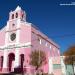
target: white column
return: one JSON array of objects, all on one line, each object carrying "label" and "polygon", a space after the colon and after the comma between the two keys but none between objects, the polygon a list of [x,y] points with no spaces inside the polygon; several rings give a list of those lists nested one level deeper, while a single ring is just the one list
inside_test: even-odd
[{"label": "white column", "polygon": [[17,68],[19,65],[20,64],[19,59],[19,49],[16,49],[15,55],[15,59],[14,68]]},{"label": "white column", "polygon": [[49,60],[49,74],[52,74],[53,72],[53,68],[52,57],[50,57]]},{"label": "white column", "polygon": [[[7,68],[8,66],[7,67],[8,62],[7,64],[8,59],[7,50],[6,48],[4,51],[4,57],[3,64],[3,68]],[[5,37],[5,46],[9,45],[8,44],[8,35],[9,35],[7,31]],[[7,30],[8,32],[9,28],[9,22],[7,22],[6,32]]]},{"label": "white column", "polygon": [[[15,68],[19,66],[20,65],[19,56],[19,49],[16,49],[15,52],[15,62],[14,66]],[[19,44],[20,42],[19,43],[20,38],[19,40],[20,36],[20,30],[17,30],[16,33],[16,43]],[[20,19],[18,19],[17,22],[17,28],[20,28]]]},{"label": "white column", "polygon": [[62,74],[65,75],[66,75],[66,68],[64,62],[64,56],[61,56],[61,62]]},{"label": "white column", "polygon": [[75,62],[74,64],[74,75],[75,73]]},{"label": "white column", "polygon": [[19,43],[20,39],[19,40],[20,37],[20,28],[19,30],[20,26],[21,23],[19,22],[21,22],[19,18],[17,21],[17,29],[18,29],[16,33],[16,43],[19,44],[20,42]]},{"label": "white column", "polygon": [[4,57],[3,64],[3,69],[6,68],[7,68],[7,62],[8,56],[7,55],[7,51],[5,49],[4,53]]}]

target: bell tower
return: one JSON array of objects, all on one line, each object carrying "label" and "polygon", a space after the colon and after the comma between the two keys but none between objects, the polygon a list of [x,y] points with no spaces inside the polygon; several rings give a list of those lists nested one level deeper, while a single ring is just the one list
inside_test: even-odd
[{"label": "bell tower", "polygon": [[14,10],[16,11],[11,11],[9,14],[9,19],[10,21],[13,20],[19,19],[25,21],[26,21],[26,13],[20,8],[22,7],[16,6],[18,7]]},{"label": "bell tower", "polygon": [[[15,10],[10,12],[9,15],[9,20],[7,22],[6,30],[5,34],[6,32],[5,37],[5,46],[6,48],[4,52],[4,57],[3,68],[7,68],[8,67],[7,62],[8,64],[8,59],[7,61],[8,57],[7,59],[8,55],[8,51],[9,49],[11,53],[11,50],[13,50],[13,47],[18,44],[20,44],[20,37],[21,27],[22,23],[26,22],[26,13],[21,9],[22,8],[18,6]],[[14,64],[15,62],[14,67],[20,66],[19,65],[19,49],[17,48],[15,48],[15,59]],[[12,49],[10,49],[10,48],[11,48]]]},{"label": "bell tower", "polygon": [[5,39],[6,43],[19,43],[19,40],[20,28],[22,22],[26,22],[26,13],[21,9],[22,8],[18,6],[15,10],[16,11],[11,11],[9,14],[9,19],[7,23],[6,34],[6,41]]}]

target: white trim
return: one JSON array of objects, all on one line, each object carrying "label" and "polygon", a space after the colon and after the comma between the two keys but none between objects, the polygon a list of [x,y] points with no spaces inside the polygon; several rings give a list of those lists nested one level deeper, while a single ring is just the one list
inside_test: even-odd
[{"label": "white trim", "polygon": [[52,47],[50,44],[50,51]]},{"label": "white trim", "polygon": [[31,42],[27,42],[29,43],[25,43],[21,44],[22,43],[18,44],[15,44],[15,43],[3,46],[0,46],[0,50],[7,50],[15,48],[24,48],[31,47]]},{"label": "white trim", "polygon": [[9,29],[9,21],[7,21],[6,30],[7,32]]},{"label": "white trim", "polygon": [[49,57],[48,61],[49,59],[49,74],[52,74],[53,72],[53,68],[52,57]]},{"label": "white trim", "polygon": [[48,44],[47,41],[45,45],[47,48]]},{"label": "white trim", "polygon": [[[6,32],[5,37],[5,45],[9,44],[8,43],[8,37],[9,39],[8,34],[8,32]],[[6,31],[9,30],[9,22],[7,22]]]},{"label": "white trim", "polygon": [[[4,57],[3,64],[3,68],[7,68],[7,48],[4,52]],[[5,46],[7,46],[8,44],[8,32],[6,32],[5,37]],[[9,22],[7,22],[6,30],[9,30]],[[4,47],[4,46],[2,46],[2,51]]]},{"label": "white trim", "polygon": [[[19,51],[18,47],[14,46],[9,49],[13,48],[15,49],[16,47],[15,54],[15,58],[14,65],[15,68],[18,67],[20,62],[19,61]],[[20,39],[20,30],[17,30],[16,33],[16,43],[19,44],[20,42],[19,43]],[[20,21],[21,23],[20,19],[15,20],[17,21],[17,27],[16,25],[17,29],[20,28]]]},{"label": "white trim", "polygon": [[20,50],[16,49],[15,54],[15,59],[14,64],[14,68],[18,67],[20,62],[19,61],[19,51]]},{"label": "white trim", "polygon": [[74,64],[74,75],[75,73],[75,62]]},{"label": "white trim", "polygon": [[4,57],[3,64],[3,68],[7,68],[7,51],[5,49],[4,53]]},{"label": "white trim", "polygon": [[[17,37],[16,35],[16,43],[19,43],[20,37],[20,30],[17,30],[16,33]],[[20,22],[21,22],[19,18],[17,21],[17,29],[20,28]]]},{"label": "white trim", "polygon": [[61,67],[63,75],[66,75],[66,68],[64,62],[64,58],[66,57],[62,56],[60,57],[61,59]]},{"label": "white trim", "polygon": [[40,44],[42,44],[42,39],[38,39],[40,40]]}]

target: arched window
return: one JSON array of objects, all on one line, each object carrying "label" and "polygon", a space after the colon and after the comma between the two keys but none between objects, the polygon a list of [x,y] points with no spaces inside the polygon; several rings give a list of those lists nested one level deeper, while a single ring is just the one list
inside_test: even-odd
[{"label": "arched window", "polygon": [[24,16],[24,14],[22,14],[22,19]]},{"label": "arched window", "polygon": [[18,18],[18,13],[16,13],[16,18]]},{"label": "arched window", "polygon": [[12,14],[12,19],[14,19],[14,14]]},{"label": "arched window", "polygon": [[10,53],[8,56],[8,69],[11,73],[13,62],[15,59],[15,54],[14,53]]}]

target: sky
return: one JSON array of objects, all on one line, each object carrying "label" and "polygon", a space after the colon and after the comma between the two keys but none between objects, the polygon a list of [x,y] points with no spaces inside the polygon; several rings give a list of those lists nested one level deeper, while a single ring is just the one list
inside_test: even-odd
[{"label": "sky", "polygon": [[24,11],[25,9],[25,11],[27,15],[27,21],[34,24],[34,25],[38,27],[40,31],[41,31],[45,34],[60,46],[60,49],[61,53],[65,52],[67,49],[68,48],[73,45],[75,44],[75,5],[59,5],[62,4],[69,4],[73,2],[74,4],[74,0],[0,0],[0,29],[4,27],[5,26],[7,22],[9,17],[9,13],[11,10],[15,10],[15,8],[19,5]]}]

